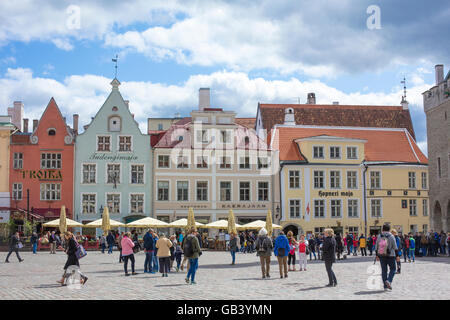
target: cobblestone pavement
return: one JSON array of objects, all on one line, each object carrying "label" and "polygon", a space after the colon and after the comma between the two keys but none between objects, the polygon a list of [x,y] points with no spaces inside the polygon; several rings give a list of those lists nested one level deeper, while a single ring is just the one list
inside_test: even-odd
[{"label": "cobblestone pavement", "polygon": [[404,299],[450,299],[450,257],[417,258],[415,263],[402,263],[402,273],[395,276],[392,291],[388,292],[378,289],[370,289],[370,276],[376,280],[382,277],[373,275],[373,257],[351,257],[346,260],[342,260],[333,265],[338,281],[338,286],[333,288],[323,287],[328,281],[323,261],[309,261],[308,270],[291,272],[287,279],[280,279],[277,261],[272,256],[271,279],[262,280],[259,261],[255,254],[236,254],[237,265],[230,265],[231,260],[229,252],[205,252],[200,258],[196,279],[197,285],[189,285],[184,282],[186,271],[173,272],[166,278],[158,274],[143,274],[145,254],[141,252],[135,255],[138,275],[125,277],[122,264],[118,262],[118,251],[110,255],[90,251],[87,256],[80,261],[82,270],[90,279],[81,289],[72,289],[59,286],[56,282],[60,277],[67,256],[62,252],[52,255],[47,252],[38,252],[37,256],[27,252],[20,253],[25,262],[19,263],[14,253],[10,258],[10,264],[4,264],[5,252],[0,253],[0,300],[9,299],[43,299],[47,300],[64,299],[99,299],[129,300],[138,299],[248,299],[254,300],[281,299],[351,299],[355,300]]}]

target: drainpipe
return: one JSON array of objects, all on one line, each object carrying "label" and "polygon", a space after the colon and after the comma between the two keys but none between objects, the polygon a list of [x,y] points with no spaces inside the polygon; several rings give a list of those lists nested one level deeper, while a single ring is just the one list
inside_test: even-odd
[{"label": "drainpipe", "polygon": [[363,177],[363,196],[364,214],[364,220],[365,230],[365,234],[366,238],[368,236],[367,231],[367,208],[366,189],[366,174],[368,167],[364,160],[362,164],[364,166]]}]

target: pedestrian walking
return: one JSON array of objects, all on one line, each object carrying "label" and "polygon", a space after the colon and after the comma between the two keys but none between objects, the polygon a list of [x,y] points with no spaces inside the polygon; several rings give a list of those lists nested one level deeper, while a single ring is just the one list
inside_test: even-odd
[{"label": "pedestrian walking", "polygon": [[357,256],[358,246],[359,243],[358,240],[357,234],[354,234],[353,237],[353,256]]},{"label": "pedestrian walking", "polygon": [[427,256],[427,252],[428,240],[426,235],[424,234],[426,233],[422,233],[420,240],[420,243],[421,253],[423,257]]},{"label": "pedestrian walking", "polygon": [[67,244],[66,246],[65,253],[67,254],[67,258],[66,262],[64,266],[64,272],[61,279],[57,282],[63,286],[67,285],[66,281],[71,275],[71,273],[68,273],[67,270],[70,266],[77,266],[78,268],[77,272],[79,273],[80,277],[80,283],[85,284],[89,278],[83,274],[79,269],[80,265],[79,266],[79,261],[76,253],[78,249],[78,243],[71,232],[68,231],[64,233],[64,237]]},{"label": "pedestrian walking", "polygon": [[[384,224],[382,228],[382,233],[378,236],[375,249],[377,258],[375,259],[380,262],[382,273],[382,279],[385,291],[386,289],[392,290],[392,284],[393,280],[396,270],[396,262],[400,261],[400,257],[394,236],[390,232],[390,224]],[[386,272],[389,265],[389,274]]]},{"label": "pedestrian walking", "polygon": [[118,236],[118,244],[117,244],[119,251],[119,263],[123,262],[124,258],[123,260],[122,253],[122,247],[121,242],[123,238],[124,234],[124,232],[120,232],[122,233]]},{"label": "pedestrian walking", "polygon": [[372,256],[374,245],[373,240],[371,235],[370,235],[367,240],[367,246],[369,250],[369,256]]},{"label": "pedestrian walking", "polygon": [[316,237],[315,242],[315,249],[317,253],[317,255],[319,260],[323,260],[323,255],[321,249],[322,251],[322,245],[323,239],[321,235],[320,234]]},{"label": "pedestrian walking", "polygon": [[115,243],[115,240],[114,235],[113,237],[111,230],[106,238],[108,246],[108,254],[112,254],[113,252],[113,247]]},{"label": "pedestrian walking", "polygon": [[105,253],[106,245],[106,237],[103,233],[102,236],[100,237],[100,241],[101,251],[103,255]]},{"label": "pedestrian walking", "polygon": [[409,244],[410,254],[408,262],[409,261],[410,263],[412,258],[412,262],[415,262],[415,252],[416,248],[415,244],[416,242],[412,234],[410,233]]},{"label": "pedestrian walking", "polygon": [[200,255],[202,254],[197,236],[197,231],[195,227],[191,227],[190,233],[186,238],[184,244],[183,250],[184,254],[189,260],[189,266],[187,276],[185,280],[189,284],[189,277],[191,285],[196,284],[195,279],[195,275],[198,268],[198,260]]},{"label": "pedestrian walking", "polygon": [[172,244],[172,246],[170,248],[170,257],[169,272],[171,272],[173,267],[173,265],[175,258],[175,250],[177,242],[175,234],[170,236],[170,240]]},{"label": "pedestrian walking", "polygon": [[[293,233],[294,232],[290,231],[287,233],[287,237],[289,241],[289,248],[290,248],[288,256],[288,265],[289,271],[295,271],[295,261],[296,253],[297,243],[293,235]],[[292,264],[292,269],[291,267]]]},{"label": "pedestrian walking", "polygon": [[406,263],[407,258],[410,259],[409,254],[409,239],[408,235],[405,234],[403,238],[403,240],[402,244],[403,248],[404,262]]},{"label": "pedestrian walking", "polygon": [[341,237],[339,233],[335,235],[336,247],[336,251],[337,259],[340,260],[341,260],[341,256],[343,252],[343,242]]},{"label": "pedestrian walking", "polygon": [[231,232],[230,237],[229,244],[229,248],[232,259],[232,261],[231,265],[235,265],[235,257],[236,253],[238,250],[238,241],[239,239],[234,232]]},{"label": "pedestrian walking", "polygon": [[359,244],[361,255],[362,256],[367,256],[366,245],[366,239],[364,235],[365,234],[361,234],[361,236],[359,238]]},{"label": "pedestrian walking", "polygon": [[19,254],[19,249],[23,247],[23,246],[20,240],[20,236],[18,232],[15,232],[11,237],[9,243],[9,251],[5,261],[5,263],[9,263],[9,258],[12,252],[16,252],[15,253],[20,263],[21,262],[25,260],[21,258]]},{"label": "pedestrian walking", "polygon": [[261,228],[259,232],[258,237],[256,243],[256,247],[257,255],[260,259],[262,275],[262,279],[270,278],[270,261],[273,247],[273,243],[271,239],[267,235],[267,231],[265,228]]},{"label": "pedestrian walking", "polygon": [[352,235],[347,232],[346,240],[347,244],[347,255],[351,255],[352,251],[353,243],[353,239]]},{"label": "pedestrian walking", "polygon": [[149,229],[146,233],[143,238],[144,244],[145,259],[144,264],[144,273],[150,273],[154,274],[155,273],[152,269],[152,263],[154,251],[154,242],[152,234],[153,234],[153,230]]},{"label": "pedestrian walking", "polygon": [[442,229],[440,236],[440,243],[441,253],[442,255],[446,255],[446,242],[447,238],[446,235]]},{"label": "pedestrian walking", "polygon": [[49,238],[50,250],[50,254],[56,254],[56,238],[55,231],[52,231],[50,236]]},{"label": "pedestrian walking", "polygon": [[156,246],[156,244],[159,239],[158,235],[155,231],[153,234],[154,248],[152,260],[152,269],[155,273],[159,271],[159,260],[157,255],[158,251],[158,249]]},{"label": "pedestrian walking", "polygon": [[165,233],[161,233],[160,237],[156,243],[156,248],[158,249],[157,256],[159,260],[159,268],[160,272],[162,275],[162,277],[168,277],[169,268],[170,264],[170,249],[172,246],[172,242],[168,239],[166,238]]},{"label": "pedestrian walking", "polygon": [[312,255],[314,255],[314,260],[317,260],[315,249],[316,247],[316,241],[314,236],[313,234],[308,242],[309,244],[309,252],[310,260],[312,260]]},{"label": "pedestrian walking", "polygon": [[335,258],[336,242],[333,236],[334,232],[332,228],[328,228],[324,230],[325,239],[324,239],[322,248],[323,250],[323,260],[324,260],[327,273],[329,280],[327,287],[332,287],[337,286],[337,280],[335,275],[332,269],[332,264],[335,263]]},{"label": "pedestrian walking", "polygon": [[[309,245],[307,240],[305,240],[305,236],[301,234],[300,239],[298,244],[299,258],[299,271],[303,271],[302,270],[306,271],[307,263],[307,255],[308,245]],[[294,270],[295,272],[295,267]]]},{"label": "pedestrian walking", "polygon": [[32,246],[32,250],[33,254],[37,254],[38,238],[37,233],[35,232],[33,232],[31,237],[30,238],[30,242]]},{"label": "pedestrian walking", "polygon": [[180,268],[181,262],[181,257],[183,252],[182,251],[181,247],[181,243],[177,241],[176,245],[175,254],[175,259],[177,264],[176,271],[178,272]]},{"label": "pedestrian walking", "polygon": [[132,261],[131,262],[131,265],[132,275],[136,275],[135,268],[135,260],[134,253],[133,249],[135,245],[131,238],[131,234],[130,232],[126,232],[123,237],[121,242],[122,252],[122,256],[124,260],[124,266],[125,276],[129,276],[128,269],[128,260]]},{"label": "pedestrian walking", "polygon": [[283,231],[281,231],[279,236],[275,239],[274,253],[277,258],[279,266],[280,276],[281,280],[283,277],[283,270],[284,272],[284,278],[287,278],[288,276],[287,259],[290,248],[289,245],[289,241],[287,237],[285,235]]},{"label": "pedestrian walking", "polygon": [[[391,233],[394,237],[395,238],[398,252],[398,256],[401,257],[402,255],[402,244],[400,239],[397,233],[396,229],[392,229],[391,232]],[[400,258],[397,262],[396,260],[396,273],[399,274],[401,273],[401,261]]]}]

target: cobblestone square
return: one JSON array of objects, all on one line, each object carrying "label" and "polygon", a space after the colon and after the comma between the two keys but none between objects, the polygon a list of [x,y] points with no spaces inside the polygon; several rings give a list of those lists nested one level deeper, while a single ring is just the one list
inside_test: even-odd
[{"label": "cobblestone square", "polygon": [[392,291],[387,292],[377,289],[371,289],[368,280],[373,274],[373,257],[351,257],[346,260],[342,260],[333,265],[339,285],[334,288],[324,287],[328,281],[323,261],[308,261],[308,271],[289,272],[287,279],[280,279],[278,265],[273,255],[271,266],[271,279],[262,280],[259,260],[255,254],[237,254],[236,259],[237,264],[232,267],[230,254],[226,252],[216,252],[206,251],[200,258],[196,279],[197,285],[189,285],[184,282],[187,271],[171,272],[166,279],[159,274],[143,274],[145,254],[141,252],[135,255],[137,276],[124,277],[123,264],[118,262],[118,252],[109,255],[90,251],[87,256],[80,261],[81,269],[90,279],[80,290],[61,286],[55,282],[60,278],[67,256],[62,252],[52,255],[44,251],[34,255],[28,252],[20,252],[24,262],[19,263],[14,254],[10,258],[10,264],[4,264],[5,252],[1,252],[0,275],[0,300],[11,299],[72,300],[95,299],[129,300],[142,299],[158,300],[165,299],[202,300],[206,299],[295,300],[316,300],[321,299],[344,300],[424,299],[429,300],[450,299],[450,257],[417,258],[415,263],[402,263],[402,273],[395,275]]}]

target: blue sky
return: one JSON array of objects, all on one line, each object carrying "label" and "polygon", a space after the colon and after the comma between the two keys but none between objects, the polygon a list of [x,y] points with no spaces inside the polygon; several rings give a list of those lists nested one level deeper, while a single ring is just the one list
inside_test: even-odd
[{"label": "blue sky", "polygon": [[[408,90],[407,96],[419,146],[426,152],[426,130],[421,93],[434,84],[434,65],[443,63],[447,72],[450,63],[448,55],[450,44],[442,38],[442,30],[450,30],[450,6],[444,1],[433,1],[433,7],[425,1],[321,1],[147,1],[143,0],[121,1],[43,1],[24,0],[0,3],[0,114],[16,100],[24,101],[27,118],[38,118],[52,96],[69,120],[73,113],[80,113],[81,125],[85,125],[101,106],[110,90],[109,82],[114,75],[113,56],[119,55],[118,79],[122,82],[121,91],[144,132],[147,117],[172,116],[176,111],[186,116],[197,106],[198,87],[211,87],[213,106],[235,110],[239,116],[254,116],[258,102],[286,103],[305,103],[307,92],[315,92],[319,104],[337,101],[343,104],[399,105],[402,93],[401,79],[406,75]],[[379,6],[380,20],[371,20],[375,12],[367,9],[372,5]],[[379,23],[380,29],[369,29],[367,20]]]}]

